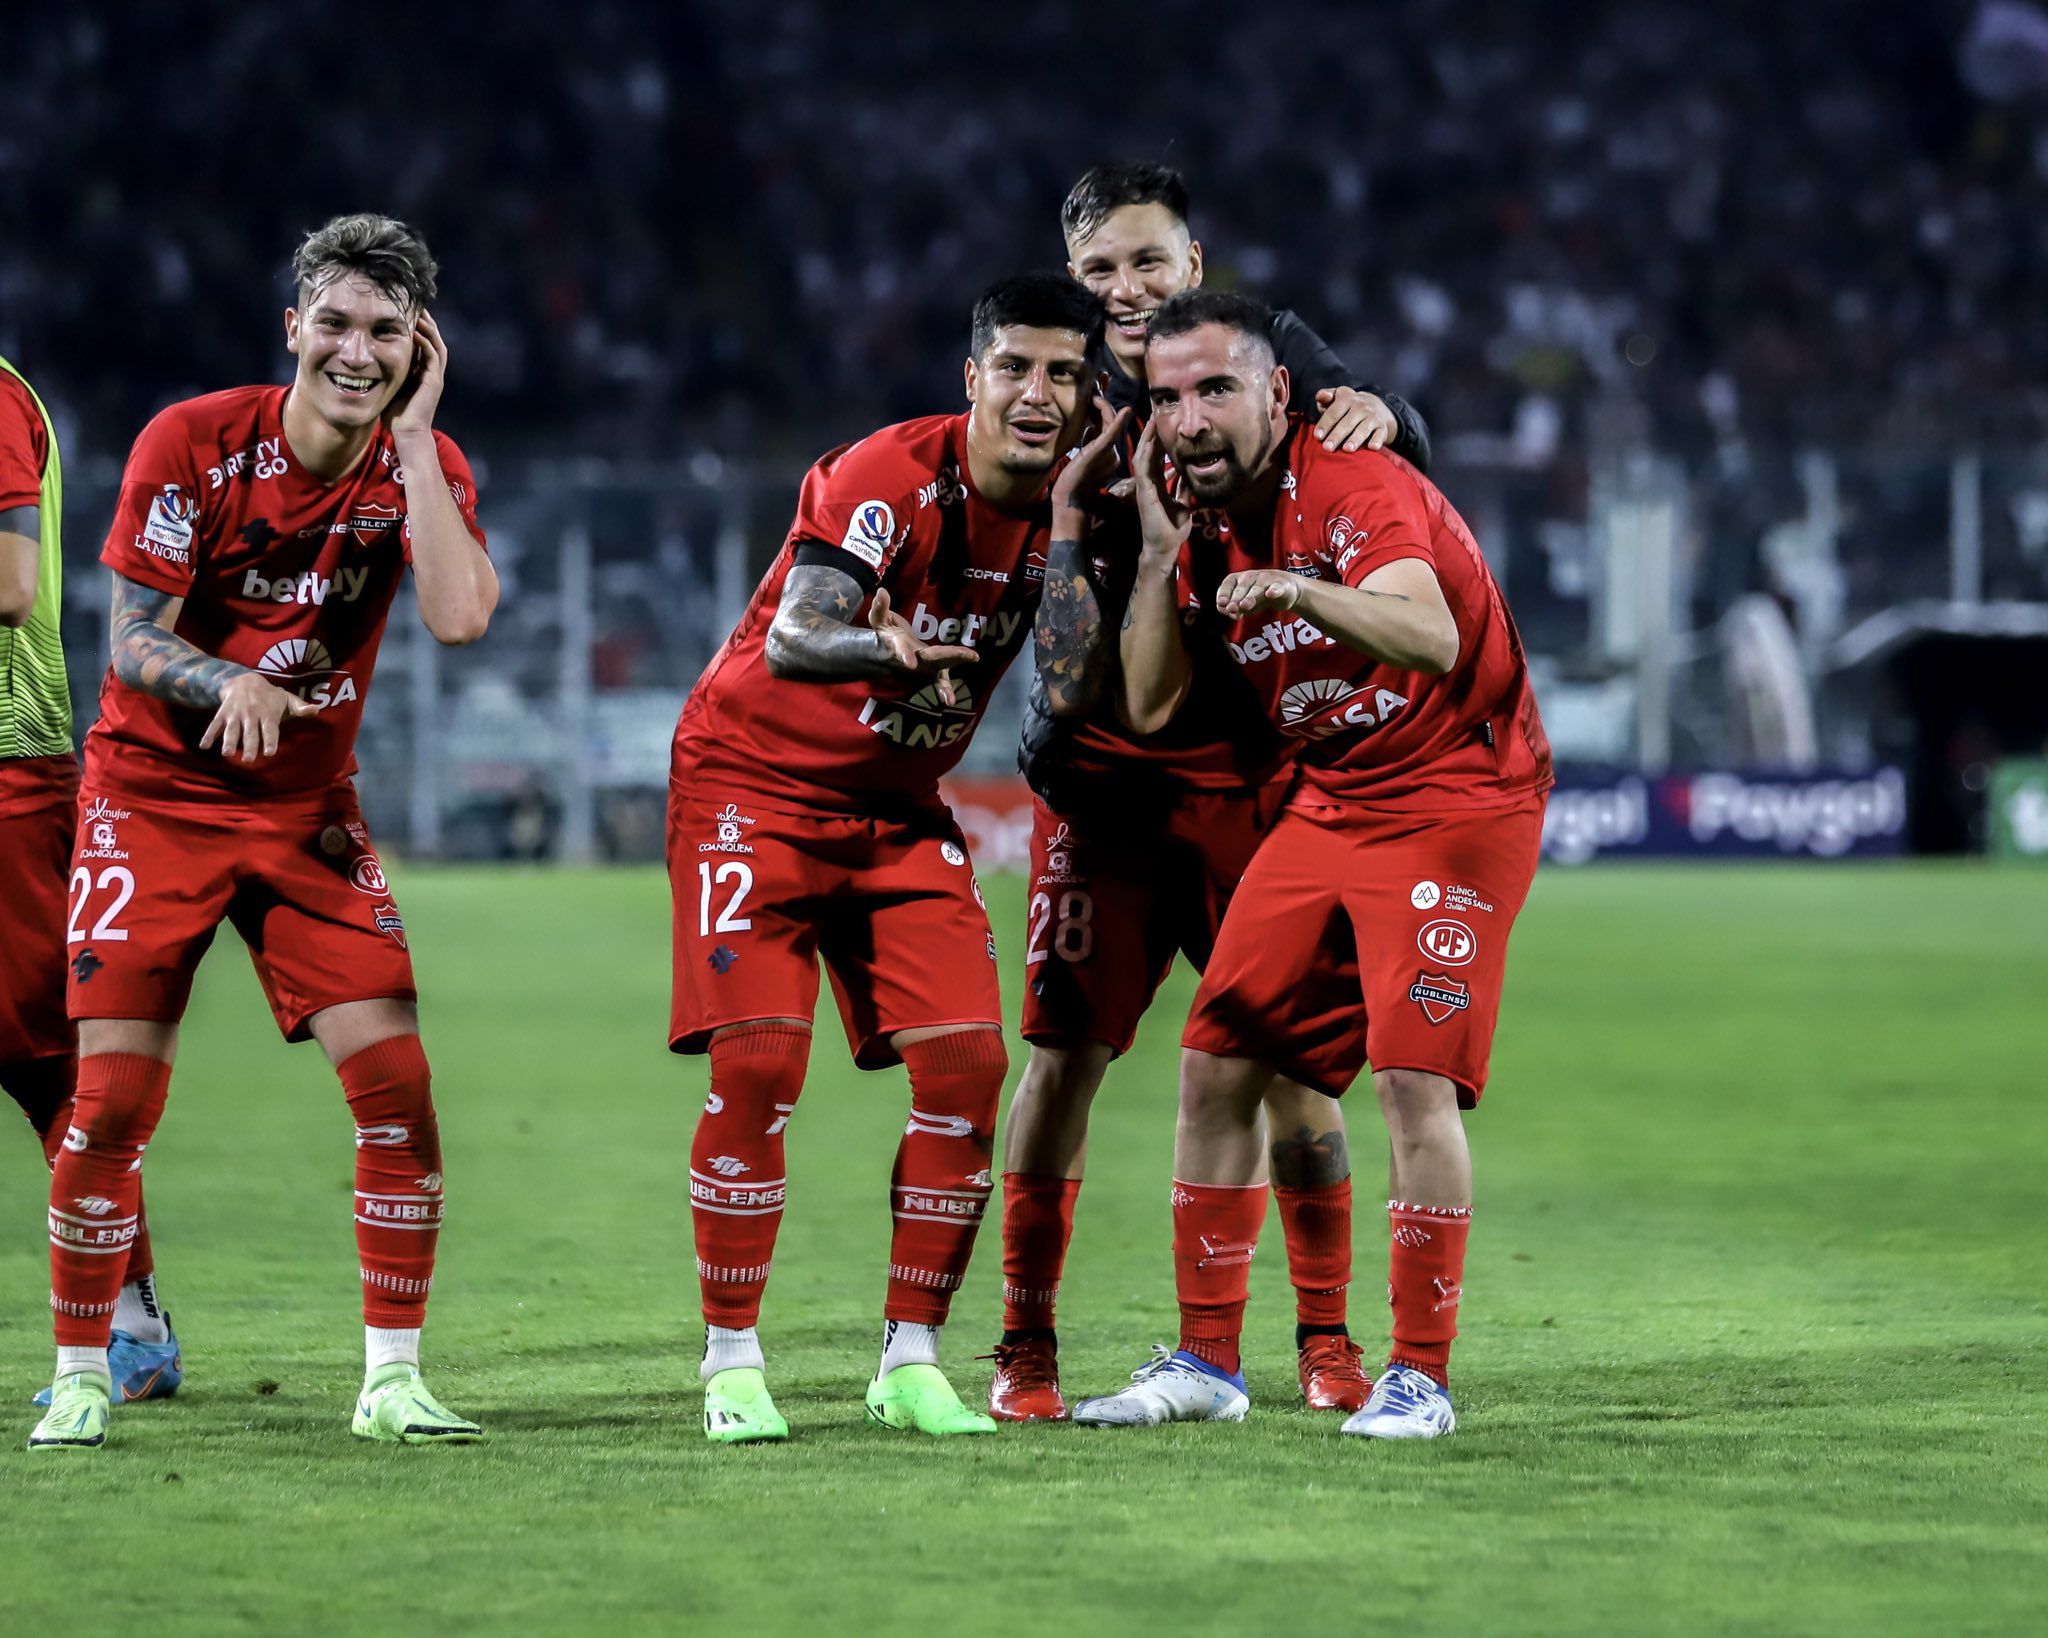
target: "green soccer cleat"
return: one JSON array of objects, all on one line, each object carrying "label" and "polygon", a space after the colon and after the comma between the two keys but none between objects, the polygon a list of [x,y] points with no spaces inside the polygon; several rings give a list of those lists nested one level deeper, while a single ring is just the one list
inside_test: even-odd
[{"label": "green soccer cleat", "polygon": [[705,1383],[703,1421],[705,1436],[709,1442],[724,1444],[786,1441],[789,1437],[789,1426],[772,1401],[761,1369],[751,1367],[736,1367],[717,1372]]},{"label": "green soccer cleat", "polygon": [[416,1367],[399,1364],[381,1367],[366,1382],[355,1409],[350,1430],[357,1438],[408,1444],[474,1443],[484,1439],[482,1427],[450,1413],[429,1394]]},{"label": "green soccer cleat", "polygon": [[868,1418],[885,1426],[940,1436],[995,1433],[998,1425],[990,1416],[967,1407],[935,1364],[915,1363],[899,1366],[867,1386],[865,1402]]},{"label": "green soccer cleat", "polygon": [[53,1385],[52,1404],[27,1441],[28,1450],[98,1448],[104,1444],[109,1423],[111,1382],[106,1378],[87,1371],[59,1378]]}]

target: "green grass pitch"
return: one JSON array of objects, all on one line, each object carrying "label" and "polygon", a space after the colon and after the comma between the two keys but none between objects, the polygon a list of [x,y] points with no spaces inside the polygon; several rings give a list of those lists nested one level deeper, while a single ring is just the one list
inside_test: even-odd
[{"label": "green grass pitch", "polygon": [[[345,1108],[317,1049],[282,1047],[231,935],[203,972],[148,1182],[161,1276],[186,1349],[187,1388],[174,1402],[121,1411],[99,1457],[30,1456],[19,1446],[49,1364],[39,1166],[24,1132],[0,1165],[0,1381],[16,1408],[0,1468],[0,1631],[196,1633],[665,1631],[1647,1633],[2030,1633],[2048,1630],[2048,875],[1905,867],[1546,871],[1517,930],[1491,1092],[1471,1124],[1480,1189],[1457,1370],[1461,1434],[1434,1447],[1372,1447],[1295,1407],[1289,1300],[1275,1222],[1253,1273],[1247,1425],[1116,1434],[1039,1427],[945,1445],[864,1426],[860,1394],[877,1346],[889,1162],[908,1100],[902,1074],[858,1075],[830,1026],[790,1133],[791,1203],[762,1327],[791,1445],[711,1450],[700,1436],[685,1156],[706,1070],[664,1053],[667,900],[659,874],[401,870],[446,1141],[450,1210],[428,1338],[430,1381],[493,1435],[481,1449],[359,1447],[346,1432],[360,1361]],[[1174,1332],[1166,1198],[1182,971],[1100,1098],[1062,1312],[1069,1387],[1105,1390]],[[946,1341],[957,1382],[980,1394],[999,1314],[994,1217]],[[1362,1210],[1354,1330],[1379,1338],[1384,1219]],[[1013,1017],[1022,888],[989,883]],[[1370,1099],[1351,1104],[1362,1205],[1374,1202],[1381,1140]]]}]

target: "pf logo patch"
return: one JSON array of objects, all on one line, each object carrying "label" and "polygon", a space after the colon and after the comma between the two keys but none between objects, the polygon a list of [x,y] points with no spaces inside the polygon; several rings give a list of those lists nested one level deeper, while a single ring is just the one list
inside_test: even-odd
[{"label": "pf logo patch", "polygon": [[1440,919],[1427,923],[1418,933],[1418,946],[1424,955],[1451,967],[1468,965],[1478,953],[1476,937],[1468,926],[1456,920]]},{"label": "pf logo patch", "polygon": [[388,885],[380,864],[375,855],[365,855],[356,860],[350,871],[351,884],[360,892],[380,897],[388,894]]},{"label": "pf logo patch", "polygon": [[1408,992],[1408,998],[1419,1005],[1432,1025],[1440,1025],[1457,1013],[1468,1009],[1470,1003],[1468,986],[1443,974],[1424,972],[1418,976]]}]

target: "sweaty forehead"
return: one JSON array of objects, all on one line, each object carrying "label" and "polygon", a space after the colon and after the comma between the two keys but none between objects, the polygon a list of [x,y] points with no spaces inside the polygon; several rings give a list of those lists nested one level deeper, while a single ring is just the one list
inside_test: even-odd
[{"label": "sweaty forehead", "polygon": [[306,317],[327,313],[335,313],[355,321],[370,322],[387,318],[403,319],[408,315],[403,301],[361,274],[343,270],[325,275],[304,294],[303,311]]}]

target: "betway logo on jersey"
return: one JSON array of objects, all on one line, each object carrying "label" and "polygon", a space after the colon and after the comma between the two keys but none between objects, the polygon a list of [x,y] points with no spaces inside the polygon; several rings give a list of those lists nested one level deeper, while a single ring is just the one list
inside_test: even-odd
[{"label": "betway logo on jersey", "polygon": [[1284,732],[1314,740],[1346,732],[1366,730],[1381,726],[1409,702],[1407,698],[1381,686],[1368,691],[1342,678],[1317,678],[1286,688],[1280,699],[1280,726]]},{"label": "betway logo on jersey", "polygon": [[274,683],[321,708],[357,700],[358,694],[348,673],[333,668],[331,655],[316,638],[291,638],[274,643],[258,661],[256,670]]},{"label": "betway logo on jersey", "polygon": [[249,601],[320,606],[332,595],[337,602],[353,602],[366,591],[370,572],[368,567],[350,568],[343,566],[331,577],[310,570],[297,576],[267,577],[254,568],[246,571],[240,595]]},{"label": "betway logo on jersey", "polygon": [[962,616],[937,617],[921,601],[912,612],[911,621],[914,634],[922,641],[945,644],[956,643],[978,648],[984,635],[989,636],[995,649],[1006,648],[1019,633],[1025,617],[1021,611],[998,612],[988,616],[972,613]]},{"label": "betway logo on jersey", "polygon": [[1229,645],[1232,656],[1240,665],[1258,664],[1276,656],[1318,646],[1337,647],[1336,641],[1326,636],[1306,618],[1298,617],[1290,621],[1273,621],[1264,626],[1259,633],[1246,638],[1242,643],[1232,641]]}]

